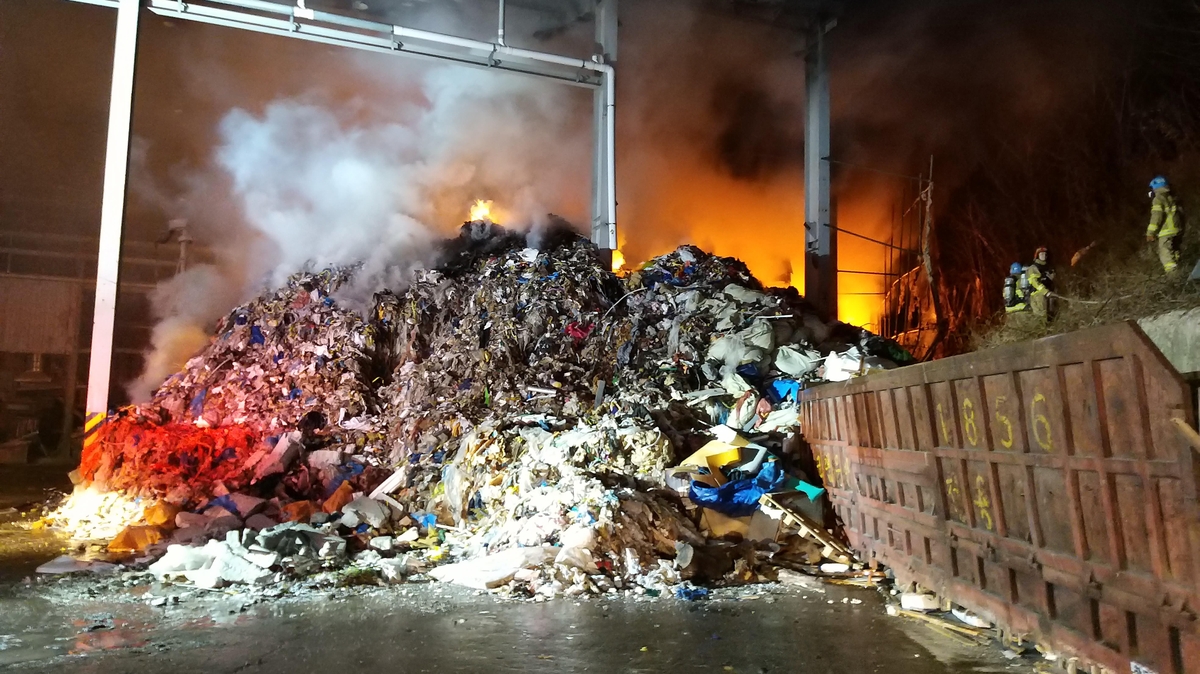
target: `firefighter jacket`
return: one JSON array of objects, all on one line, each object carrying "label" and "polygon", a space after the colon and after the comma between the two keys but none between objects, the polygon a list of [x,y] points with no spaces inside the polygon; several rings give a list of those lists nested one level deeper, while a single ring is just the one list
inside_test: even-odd
[{"label": "firefighter jacket", "polygon": [[1027,267],[1026,272],[1029,286],[1032,288],[1033,294],[1046,294],[1054,289],[1054,283],[1055,273],[1053,268],[1049,265],[1045,265],[1035,262]]},{"label": "firefighter jacket", "polygon": [[1179,234],[1181,230],[1182,212],[1174,196],[1170,193],[1169,188],[1158,188],[1155,193],[1152,203],[1150,223],[1146,232],[1148,236],[1169,237]]}]

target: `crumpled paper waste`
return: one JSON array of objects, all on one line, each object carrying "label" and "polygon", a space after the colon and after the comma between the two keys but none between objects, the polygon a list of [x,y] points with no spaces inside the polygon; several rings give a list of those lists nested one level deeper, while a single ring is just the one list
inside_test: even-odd
[{"label": "crumpled paper waste", "polygon": [[[776,541],[759,547],[718,537],[686,494],[693,480],[716,487],[735,479],[751,481],[764,464],[792,481],[804,477],[788,445],[801,423],[796,398],[807,385],[857,376],[908,358],[902,350],[860,328],[823,320],[794,289],[765,288],[740,261],[684,246],[618,277],[603,266],[592,243],[560,227],[538,232],[536,237],[475,221],[443,245],[440,265],[410,272],[401,286],[378,289],[365,312],[340,295],[361,271],[354,266],[299,273],[229,313],[216,325],[211,342],[157,389],[150,402],[120,410],[102,424],[80,461],[85,484],[49,520],[81,539],[111,539],[127,527],[156,527],[165,537],[151,572],[212,588],[231,583],[258,583],[341,564],[367,564],[395,583],[422,569],[441,580],[539,598],[615,591],[666,592],[683,581],[746,582],[794,547]],[[679,470],[676,463],[716,436],[727,441],[740,436],[748,455]]]}]

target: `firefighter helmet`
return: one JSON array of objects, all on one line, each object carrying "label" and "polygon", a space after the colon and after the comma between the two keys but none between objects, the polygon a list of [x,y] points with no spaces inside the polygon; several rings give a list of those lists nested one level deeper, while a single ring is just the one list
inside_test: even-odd
[{"label": "firefighter helmet", "polygon": [[1168,187],[1168,183],[1167,179],[1163,176],[1159,175],[1152,179],[1149,185],[1152,190],[1156,190],[1162,188]]},{"label": "firefighter helmet", "polygon": [[1018,262],[1014,262],[1010,267],[1010,275],[1016,276],[1021,274],[1024,270],[1024,267]]}]

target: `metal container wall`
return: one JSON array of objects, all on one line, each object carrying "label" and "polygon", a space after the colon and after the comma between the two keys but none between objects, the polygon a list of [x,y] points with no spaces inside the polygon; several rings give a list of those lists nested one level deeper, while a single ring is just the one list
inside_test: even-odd
[{"label": "metal container wall", "polygon": [[1192,444],[1188,432],[1196,423],[1191,389],[1133,323],[1123,323],[948,359],[810,389],[802,395],[803,433],[853,546],[866,559],[876,558],[894,570],[900,582],[914,581],[1010,630],[1111,669],[1128,672],[1134,662],[1161,674],[1200,671],[1200,634],[1195,621],[1200,599],[1200,534]]}]

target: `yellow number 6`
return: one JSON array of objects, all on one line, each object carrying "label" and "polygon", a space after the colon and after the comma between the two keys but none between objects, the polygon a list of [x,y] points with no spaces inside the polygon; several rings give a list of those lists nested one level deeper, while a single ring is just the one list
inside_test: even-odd
[{"label": "yellow number 6", "polygon": [[1038,404],[1046,405],[1046,397],[1041,393],[1036,391],[1031,404],[1031,411],[1033,431],[1034,437],[1039,446],[1047,452],[1053,451],[1051,426],[1047,417],[1038,411]]}]

